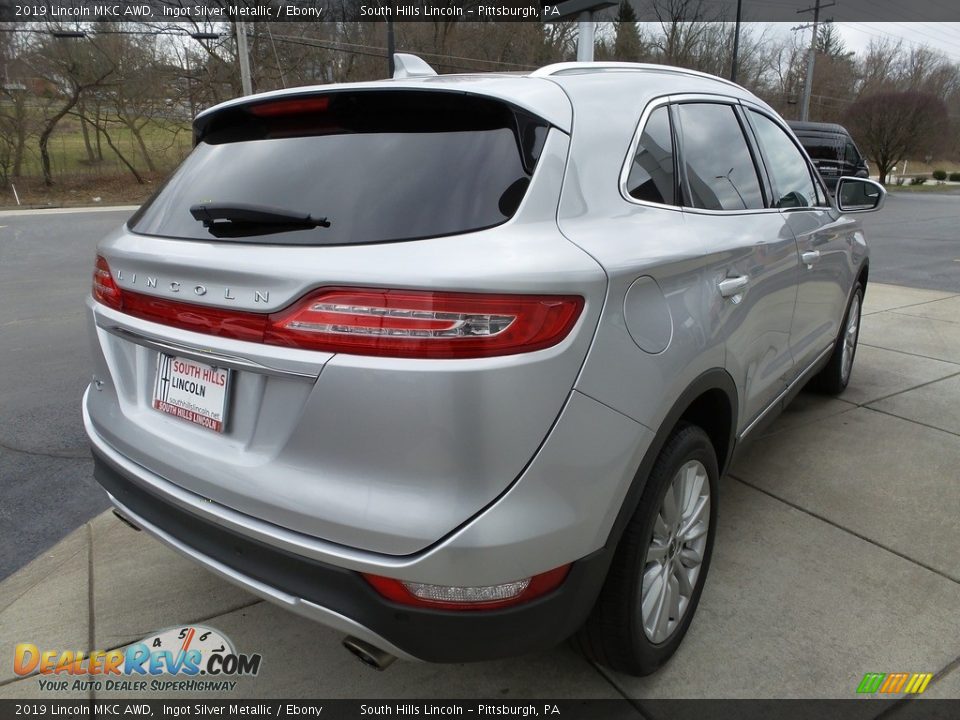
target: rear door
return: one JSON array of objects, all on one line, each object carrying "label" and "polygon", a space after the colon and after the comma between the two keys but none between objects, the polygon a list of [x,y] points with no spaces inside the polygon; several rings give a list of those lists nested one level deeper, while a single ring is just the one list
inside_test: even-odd
[{"label": "rear door", "polygon": [[740,432],[756,418],[782,393],[793,368],[789,337],[796,296],[798,262],[795,240],[782,214],[767,207],[769,188],[751,149],[742,113],[733,100],[729,103],[697,100],[675,105],[681,160],[681,176],[687,231],[711,240],[720,272],[709,280],[716,300],[715,309],[722,319],[721,330],[725,335],[726,365],[741,391]]},{"label": "rear door", "polygon": [[746,112],[754,131],[769,174],[773,192],[773,204],[780,212],[795,238],[800,257],[800,267],[796,308],[790,333],[790,347],[797,364],[797,374],[802,372],[830,347],[836,337],[852,281],[849,258],[856,223],[845,218],[829,204],[826,194],[801,150],[781,124],[770,115],[758,108],[749,108]]}]

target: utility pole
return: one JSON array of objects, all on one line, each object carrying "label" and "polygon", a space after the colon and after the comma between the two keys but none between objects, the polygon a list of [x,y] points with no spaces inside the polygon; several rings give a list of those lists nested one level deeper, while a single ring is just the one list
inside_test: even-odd
[{"label": "utility pole", "polygon": [[595,33],[596,29],[595,12],[618,4],[618,0],[562,0],[556,4],[547,6],[540,3],[543,9],[549,7],[553,9],[548,13],[542,12],[542,18],[544,22],[554,22],[577,19],[578,23],[577,56],[577,62],[592,62],[594,58]]},{"label": "utility pole", "polygon": [[801,110],[801,120],[806,122],[809,118],[809,107],[812,90],[816,52],[816,48],[820,11],[825,8],[834,6],[837,3],[833,2],[826,5],[822,5],[820,0],[816,0],[814,7],[796,11],[798,14],[810,12],[814,12],[814,19],[812,25],[812,34],[811,43],[808,55],[807,70],[804,88]]},{"label": "utility pole", "polygon": [[588,10],[580,13],[578,23],[577,62],[590,62],[594,61],[595,29],[594,14],[593,10]]},{"label": "utility pole", "polygon": [[738,56],[741,26],[742,6],[742,0],[737,0],[737,5],[735,29],[730,80],[737,83],[738,67]]},{"label": "utility pole", "polygon": [[387,4],[388,12],[386,21],[387,43],[388,65],[388,78],[393,78],[395,71],[395,64],[394,60],[395,48],[395,41],[393,15],[394,11],[394,4],[393,0],[389,0]]},{"label": "utility pole", "polygon": [[238,55],[238,59],[240,66],[242,90],[244,95],[252,95],[252,90],[251,73],[250,69],[248,47],[244,21],[236,19],[235,24]]}]

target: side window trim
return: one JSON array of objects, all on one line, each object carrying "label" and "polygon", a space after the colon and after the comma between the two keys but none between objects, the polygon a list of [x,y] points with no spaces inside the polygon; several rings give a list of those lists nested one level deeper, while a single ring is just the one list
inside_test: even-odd
[{"label": "side window trim", "polygon": [[690,197],[690,192],[684,159],[684,153],[682,135],[682,128],[680,122],[678,108],[679,102],[671,102],[668,109],[673,133],[675,153],[675,179],[676,193],[675,198],[678,208],[687,211],[693,209],[688,201]]},{"label": "side window trim", "polygon": [[761,189],[764,199],[764,208],[769,209],[774,208],[773,201],[775,194],[774,180],[769,170],[763,150],[756,135],[755,130],[748,116],[748,111],[739,101],[734,109],[747,143],[754,165],[755,171],[760,181]]},{"label": "side window trim", "polygon": [[672,102],[668,102],[665,107],[667,112],[671,138],[671,146],[673,166],[673,185],[672,189],[673,193],[671,207],[682,208],[680,182],[680,178],[679,174],[680,170],[678,157],[679,153],[675,116]]}]

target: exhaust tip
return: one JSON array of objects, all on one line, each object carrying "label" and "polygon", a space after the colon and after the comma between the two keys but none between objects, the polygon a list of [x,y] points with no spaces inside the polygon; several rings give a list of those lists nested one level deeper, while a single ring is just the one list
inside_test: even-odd
[{"label": "exhaust tip", "polygon": [[127,518],[117,510],[113,509],[112,511],[116,518],[126,525],[131,528],[135,531],[140,532],[141,528],[136,525]]},{"label": "exhaust tip", "polygon": [[364,664],[377,670],[382,671],[388,668],[396,659],[396,657],[364,641],[354,637],[349,636],[344,639],[342,643],[344,647]]}]

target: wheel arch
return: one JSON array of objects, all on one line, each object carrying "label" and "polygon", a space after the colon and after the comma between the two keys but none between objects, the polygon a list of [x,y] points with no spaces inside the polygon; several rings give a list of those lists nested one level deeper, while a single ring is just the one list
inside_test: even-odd
[{"label": "wheel arch", "polygon": [[739,408],[736,384],[725,369],[713,368],[698,376],[677,399],[666,415],[641,461],[608,537],[607,548],[612,549],[617,545],[629,521],[639,505],[649,474],[658,455],[679,423],[688,422],[702,428],[710,438],[717,453],[718,466],[721,477],[726,470],[735,450],[737,420]]}]

